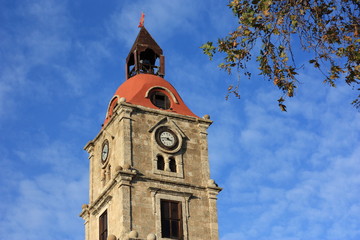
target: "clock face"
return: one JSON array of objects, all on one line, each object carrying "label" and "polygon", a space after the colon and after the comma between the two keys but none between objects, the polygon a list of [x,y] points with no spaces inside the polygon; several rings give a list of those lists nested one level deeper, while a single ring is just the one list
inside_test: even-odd
[{"label": "clock face", "polygon": [[173,147],[175,144],[176,143],[174,134],[168,131],[164,131],[160,133],[160,140],[164,146],[165,145],[167,147]]},{"label": "clock face", "polygon": [[105,162],[107,159],[109,151],[109,145],[107,141],[106,140],[103,144],[101,155],[101,158],[102,162]]},{"label": "clock face", "polygon": [[167,150],[173,150],[177,148],[179,144],[179,141],[177,135],[171,130],[166,127],[162,127],[158,129],[156,133],[156,140],[159,146]]}]

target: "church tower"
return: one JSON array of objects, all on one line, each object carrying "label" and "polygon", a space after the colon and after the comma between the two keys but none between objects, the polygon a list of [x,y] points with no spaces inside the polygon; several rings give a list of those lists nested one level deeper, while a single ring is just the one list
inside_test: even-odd
[{"label": "church tower", "polygon": [[144,27],[140,25],[141,29],[126,60],[125,80],[110,100],[102,129],[94,139],[87,143],[84,149],[89,153],[90,166],[89,197],[89,204],[84,204],[80,215],[85,221],[85,240],[123,240],[127,239],[158,240],[164,239],[199,240],[218,240],[218,232],[217,209],[216,205],[217,195],[221,190],[210,177],[208,154],[207,129],[212,123],[207,114],[201,118],[197,116],[187,107],[174,87],[165,78],[165,60],[162,50]]}]

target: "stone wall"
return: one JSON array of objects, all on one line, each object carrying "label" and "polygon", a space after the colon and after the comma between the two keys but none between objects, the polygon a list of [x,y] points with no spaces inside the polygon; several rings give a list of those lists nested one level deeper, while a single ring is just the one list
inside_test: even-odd
[{"label": "stone wall", "polygon": [[[148,239],[155,237],[161,240],[160,203],[161,199],[173,200],[181,203],[182,211],[184,239],[218,239],[216,200],[217,193],[221,190],[210,178],[207,148],[207,135],[206,130],[212,122],[207,118],[201,119],[193,117],[189,117],[169,112],[141,107],[122,102],[117,108],[111,120],[85,148],[89,152],[90,166],[90,191],[89,195],[90,203],[84,206],[81,215],[85,220],[86,240],[97,240],[99,233],[99,217],[106,209],[108,214],[108,228],[109,238],[122,239]],[[155,141],[155,135],[156,129],[161,126],[166,126],[175,132],[181,143],[181,147],[175,151],[168,151],[161,148]],[[157,154],[163,155],[167,160],[171,155],[176,160],[177,172],[171,172],[168,168],[157,170]],[[102,145],[105,140],[109,142],[110,152],[107,160],[104,164],[101,160]]]}]

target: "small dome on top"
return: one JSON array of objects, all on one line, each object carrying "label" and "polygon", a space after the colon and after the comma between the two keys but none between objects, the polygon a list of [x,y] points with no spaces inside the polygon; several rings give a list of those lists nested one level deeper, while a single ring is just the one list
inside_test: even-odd
[{"label": "small dome on top", "polygon": [[104,123],[105,124],[109,121],[112,115],[112,111],[115,107],[120,99],[124,99],[125,97],[127,103],[138,105],[155,109],[160,109],[169,112],[171,112],[198,118],[185,104],[176,90],[171,84],[164,79],[156,75],[150,74],[138,74],[126,80],[116,91],[109,105],[107,116]]}]

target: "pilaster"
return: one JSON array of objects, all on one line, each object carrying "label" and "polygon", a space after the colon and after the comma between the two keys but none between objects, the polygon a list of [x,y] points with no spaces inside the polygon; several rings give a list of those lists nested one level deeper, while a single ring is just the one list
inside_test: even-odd
[{"label": "pilaster", "polygon": [[90,215],[89,211],[88,206],[87,204],[83,204],[82,209],[82,211],[79,216],[83,218],[84,219],[85,233],[85,240],[89,240],[89,221]]},{"label": "pilaster", "polygon": [[131,107],[127,106],[123,103],[119,103],[121,104],[119,108],[118,109],[118,125],[119,123],[118,131],[118,135],[122,137],[119,138],[121,139],[118,145],[120,149],[119,154],[120,152],[119,161],[119,165],[123,166],[128,165],[133,166],[132,159],[132,121],[131,115],[133,110]]},{"label": "pilaster", "polygon": [[223,189],[217,186],[213,180],[209,180],[208,186],[207,189],[209,205],[210,225],[210,233],[211,239],[209,240],[218,240],[218,226],[217,207],[217,197],[218,193]]},{"label": "pilaster", "polygon": [[120,205],[119,214],[120,222],[121,226],[119,226],[121,230],[119,236],[121,236],[120,239],[124,239],[127,235],[132,229],[132,203],[131,205],[132,197],[132,186],[131,181],[136,174],[135,171],[131,171],[130,169],[126,170],[123,170],[119,171],[119,173],[117,177],[118,185],[119,201]]},{"label": "pilaster", "polygon": [[208,156],[208,145],[207,134],[208,136],[207,130],[210,125],[213,122],[209,120],[208,116],[207,119],[200,119],[198,122],[198,127],[200,131],[200,138],[199,138],[201,154],[200,160],[202,167],[203,173],[202,171],[203,177],[203,183],[205,186],[206,182],[210,179],[210,170]]},{"label": "pilaster", "polygon": [[86,150],[88,152],[89,156],[88,155],[89,163],[89,178],[90,176],[89,183],[89,201],[91,202],[93,199],[93,184],[94,180],[93,177],[94,177],[92,173],[93,169],[94,149],[94,143],[92,140],[85,145],[84,150]]}]

